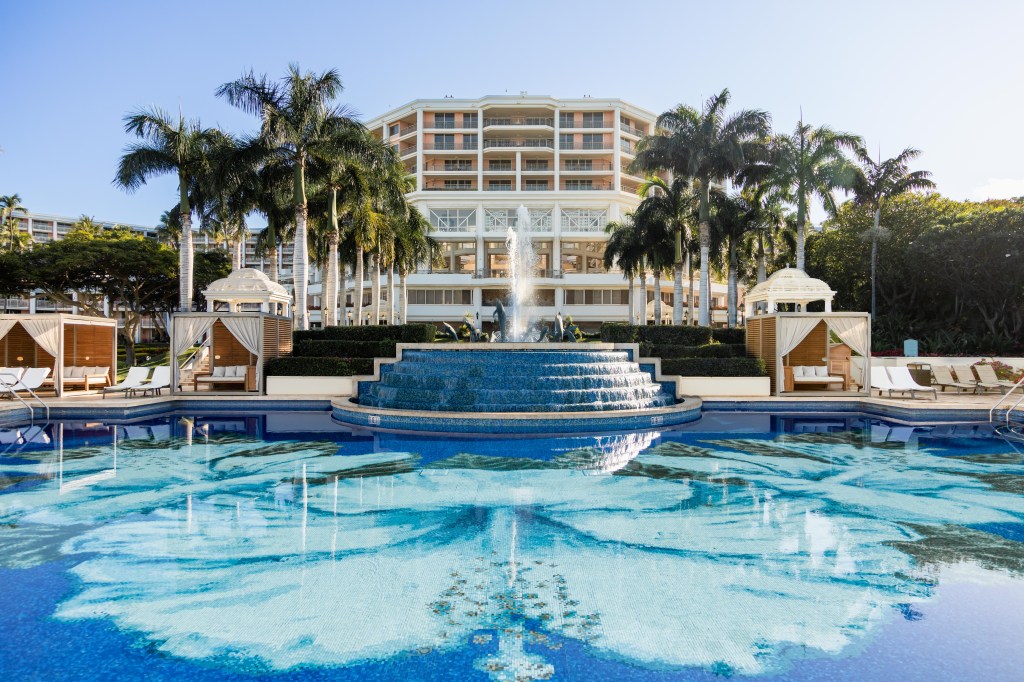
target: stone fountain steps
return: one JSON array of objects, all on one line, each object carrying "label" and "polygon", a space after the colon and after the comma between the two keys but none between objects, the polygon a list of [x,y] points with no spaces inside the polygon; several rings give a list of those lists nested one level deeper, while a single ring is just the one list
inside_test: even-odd
[{"label": "stone fountain steps", "polygon": [[[443,388],[447,390],[471,390],[493,388],[494,379],[484,374],[449,375],[442,372],[426,375],[402,371],[391,371],[384,374],[379,385],[389,387],[404,389],[430,389]],[[645,373],[632,373],[628,374],[577,374],[541,376],[532,376],[531,384],[536,389],[557,390],[615,388],[633,388],[651,385],[650,376]],[[525,375],[519,375],[511,375],[521,380]]]},{"label": "stone fountain steps", "polygon": [[[388,406],[400,403],[422,406],[437,406],[432,409],[450,409],[467,405],[504,406],[504,411],[528,407],[546,410],[554,405],[573,406],[578,409],[603,409],[604,404],[631,405],[621,409],[638,409],[666,405],[663,401],[658,400],[661,389],[659,385],[649,384],[641,387],[618,388],[561,389],[551,390],[491,388],[439,392],[435,389],[415,389],[376,385],[367,397],[366,404],[377,402],[377,406]],[[429,409],[423,407],[404,409]]]},{"label": "stone fountain steps", "polygon": [[421,377],[488,377],[493,379],[499,376],[538,380],[550,377],[603,377],[610,378],[641,374],[635,363],[625,362],[604,363],[597,365],[585,363],[540,364],[536,365],[523,363],[496,366],[479,363],[456,363],[440,361],[436,363],[414,363],[409,365],[397,362],[389,371],[389,375]]}]

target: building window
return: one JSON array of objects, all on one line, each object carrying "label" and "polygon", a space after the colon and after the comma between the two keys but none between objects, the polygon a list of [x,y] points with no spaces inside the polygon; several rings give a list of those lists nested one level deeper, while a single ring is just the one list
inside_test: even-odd
[{"label": "building window", "polygon": [[451,129],[455,128],[455,113],[435,113],[434,118],[434,128]]},{"label": "building window", "polygon": [[439,231],[457,232],[462,231],[471,231],[475,230],[476,224],[476,209],[440,209],[430,209],[428,213],[428,218],[432,226]]},{"label": "building window", "polygon": [[452,134],[434,134],[434,149],[443,150],[455,150],[455,136]]},{"label": "building window", "polygon": [[562,229],[580,232],[602,232],[607,222],[607,211],[599,209],[563,209],[561,215],[561,225]]},{"label": "building window", "polygon": [[470,180],[453,180],[445,179],[444,186],[445,190],[453,190],[457,191],[464,190],[473,190],[473,182]]},{"label": "building window", "polygon": [[464,113],[463,116],[463,128],[478,128],[478,113]]},{"label": "building window", "polygon": [[452,289],[418,290],[409,290],[409,303],[417,305],[472,305],[472,291],[469,289]]},{"label": "building window", "polygon": [[513,164],[512,160],[491,160],[489,163],[489,170],[494,171],[513,171]]},{"label": "building window", "polygon": [[604,112],[585,112],[583,115],[583,128],[604,128]]},{"label": "building window", "polygon": [[583,134],[583,144],[582,148],[590,150],[599,149],[604,149],[604,136],[601,134]]},{"label": "building window", "polygon": [[559,114],[559,122],[560,128],[574,128],[575,126],[574,122],[575,118],[574,113],[568,112],[564,112]]},{"label": "building window", "polygon": [[564,161],[564,169],[568,171],[589,171],[593,170],[593,161],[589,159],[568,159]]},{"label": "building window", "polygon": [[549,162],[546,160],[525,160],[525,166],[524,170],[529,171],[545,171],[549,170]]},{"label": "building window", "polygon": [[593,190],[593,180],[565,180],[565,190],[572,191]]},{"label": "building window", "polygon": [[395,136],[399,135],[400,128],[400,124],[396,123],[389,127],[389,136]]},{"label": "building window", "polygon": [[512,180],[490,180],[487,188],[491,191],[512,191]]},{"label": "building window", "polygon": [[444,160],[444,171],[473,171],[473,164],[472,160],[457,159],[449,160]]},{"label": "building window", "polygon": [[628,290],[614,290],[568,289],[564,292],[566,305],[624,305],[628,304]]},{"label": "building window", "polygon": [[544,191],[548,190],[548,180],[526,180],[524,188],[527,191]]},{"label": "building window", "polygon": [[560,134],[559,139],[559,145],[560,149],[565,150],[570,150],[574,149],[574,140],[575,136],[572,134]]}]

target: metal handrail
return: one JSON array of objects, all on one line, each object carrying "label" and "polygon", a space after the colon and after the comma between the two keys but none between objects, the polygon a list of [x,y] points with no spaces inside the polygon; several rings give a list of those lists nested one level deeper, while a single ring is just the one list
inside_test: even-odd
[{"label": "metal handrail", "polygon": [[21,381],[19,380],[12,384],[0,377],[0,386],[7,388],[10,396],[17,400],[29,411],[30,419],[30,424],[34,424],[34,408],[18,394],[18,391],[27,391],[43,408],[48,422],[50,418],[50,413],[49,406],[36,394],[34,390],[26,386],[16,390],[15,388]]},{"label": "metal handrail", "polygon": [[[989,413],[990,423],[994,423],[995,413],[1001,404],[1012,396],[1015,390],[1024,386],[1024,375],[1017,383],[993,405]],[[1006,410],[1006,423],[1009,427],[1012,412],[1018,408],[1024,401],[1024,395],[1012,406]]]}]

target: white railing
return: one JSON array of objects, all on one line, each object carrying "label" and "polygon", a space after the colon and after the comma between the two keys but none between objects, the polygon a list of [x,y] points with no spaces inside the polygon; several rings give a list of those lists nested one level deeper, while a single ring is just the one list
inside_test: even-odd
[{"label": "white railing", "polygon": [[484,118],[484,127],[495,126],[542,126],[553,127],[554,123],[554,118],[534,117],[499,117],[495,118]]},{"label": "white railing", "polygon": [[531,139],[523,140],[501,139],[484,140],[484,149],[493,148],[553,148],[553,141],[545,139]]},{"label": "white railing", "polygon": [[[1000,405],[1009,400],[1015,390],[1019,388],[1024,388],[1024,376],[1016,382],[1016,384],[993,405],[989,413],[990,423],[994,423],[996,413]],[[1005,421],[1007,426],[1009,426],[1013,412],[1019,408],[1024,402],[1024,395],[1022,395],[1015,403],[1006,410]]]}]

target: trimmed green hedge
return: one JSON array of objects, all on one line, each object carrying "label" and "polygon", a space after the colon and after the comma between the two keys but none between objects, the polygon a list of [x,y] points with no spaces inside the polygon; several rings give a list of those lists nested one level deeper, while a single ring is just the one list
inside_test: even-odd
[{"label": "trimmed green hedge", "polygon": [[642,326],[619,323],[604,323],[601,328],[601,337],[602,341],[614,343],[648,343],[655,346],[670,345],[700,346],[712,343],[713,333],[726,330],[713,330],[708,327],[704,327],[684,325],[652,325]]},{"label": "trimmed green hedge", "polygon": [[294,357],[322,357],[355,358],[395,357],[396,341],[355,341],[328,339],[324,340],[316,339],[308,339],[295,342],[293,353]]},{"label": "trimmed green hedge", "polygon": [[373,360],[368,358],[301,357],[282,357],[268,360],[265,364],[265,376],[348,376],[373,374]]},{"label": "trimmed green hedge", "polygon": [[746,340],[746,328],[714,328],[712,331],[712,339],[722,344],[732,344],[745,346]]},{"label": "trimmed green hedge", "polygon": [[611,343],[633,343],[637,342],[636,331],[639,327],[623,323],[611,323],[607,322],[602,324],[600,331],[600,335],[601,341]]},{"label": "trimmed green hedge", "polygon": [[663,374],[671,375],[713,377],[766,376],[767,372],[763,359],[740,357],[732,358],[683,358],[662,360],[661,369]]},{"label": "trimmed green hedge", "polygon": [[721,358],[730,357],[735,357],[733,346],[724,344],[707,344],[698,346],[684,345],[659,345],[651,348],[651,355],[664,359],[673,358],[690,358],[713,357]]},{"label": "trimmed green hedge", "polygon": [[436,330],[435,324],[407,324],[401,325],[334,326],[317,329],[293,332],[293,337],[295,342],[310,340],[325,340],[373,342],[389,341],[405,343],[428,343],[434,341]]}]

